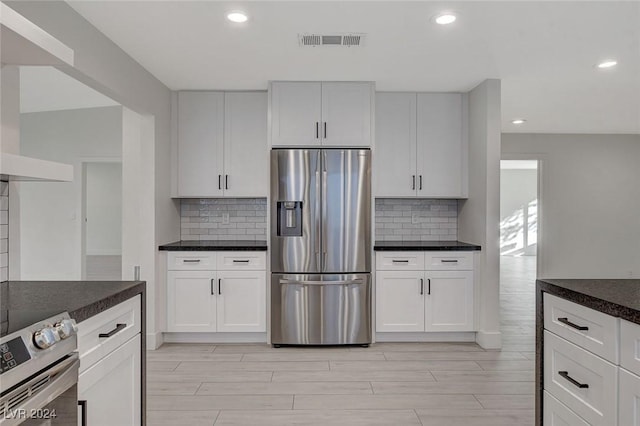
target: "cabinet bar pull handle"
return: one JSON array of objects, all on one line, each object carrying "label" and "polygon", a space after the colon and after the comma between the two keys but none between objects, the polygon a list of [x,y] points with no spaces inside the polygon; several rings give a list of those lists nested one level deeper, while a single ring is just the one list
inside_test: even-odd
[{"label": "cabinet bar pull handle", "polygon": [[324,122],[324,137],[326,140],[327,136],[327,122]]},{"label": "cabinet bar pull handle", "polygon": [[200,259],[184,259],[183,262],[186,263],[198,263],[202,260]]},{"label": "cabinet bar pull handle", "polygon": [[79,399],[78,404],[81,408],[81,426],[87,426],[87,400],[80,400]]},{"label": "cabinet bar pull handle", "polygon": [[314,123],[316,124],[316,139],[319,139],[319,122]]},{"label": "cabinet bar pull handle", "polygon": [[126,328],[127,324],[125,323],[118,323],[114,329],[107,333],[99,333],[99,338],[109,338]]},{"label": "cabinet bar pull handle", "polygon": [[576,324],[569,321],[567,317],[563,317],[565,318],[558,318],[557,320],[560,322],[573,328],[581,331],[585,331],[589,330],[589,327],[585,326],[581,326]]},{"label": "cabinet bar pull handle", "polygon": [[212,278],[210,281],[210,289],[211,295],[215,295],[214,288],[214,280],[216,280]]},{"label": "cabinet bar pull handle", "polygon": [[248,260],[238,260],[234,259],[233,262],[234,263],[248,263],[251,261],[247,259]]},{"label": "cabinet bar pull handle", "polygon": [[229,175],[225,175],[225,189],[228,190],[229,188],[228,181]]},{"label": "cabinet bar pull handle", "polygon": [[424,279],[421,278],[420,281],[420,295],[423,295],[424,293]]},{"label": "cabinet bar pull handle", "polygon": [[221,279],[218,279],[218,294],[221,295]]},{"label": "cabinet bar pull handle", "polygon": [[412,175],[412,190],[415,190],[416,188],[416,175]]},{"label": "cabinet bar pull handle", "polygon": [[392,260],[392,263],[409,263],[409,260],[394,260],[396,259]]},{"label": "cabinet bar pull handle", "polygon": [[458,261],[459,260],[449,259],[442,259],[441,262],[444,263],[457,263]]},{"label": "cabinet bar pull handle", "polygon": [[428,293],[426,294],[430,295],[431,293],[431,279],[428,279]]},{"label": "cabinet bar pull handle", "polygon": [[422,175],[420,175],[419,178],[419,190],[422,190],[423,188],[422,179]]},{"label": "cabinet bar pull handle", "polygon": [[219,189],[220,191],[222,188],[222,182],[221,184],[222,175],[219,175],[218,183]]},{"label": "cabinet bar pull handle", "polygon": [[569,376],[569,375],[567,371],[558,371],[558,374],[577,387],[582,389],[589,388],[589,386],[590,385],[581,383]]}]

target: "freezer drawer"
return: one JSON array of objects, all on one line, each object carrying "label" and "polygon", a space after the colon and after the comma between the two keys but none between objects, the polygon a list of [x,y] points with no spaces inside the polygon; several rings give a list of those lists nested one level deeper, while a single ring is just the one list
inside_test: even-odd
[{"label": "freezer drawer", "polygon": [[273,345],[309,345],[370,344],[372,339],[371,324],[371,274],[336,274],[330,275],[272,274],[271,289],[271,339]]}]

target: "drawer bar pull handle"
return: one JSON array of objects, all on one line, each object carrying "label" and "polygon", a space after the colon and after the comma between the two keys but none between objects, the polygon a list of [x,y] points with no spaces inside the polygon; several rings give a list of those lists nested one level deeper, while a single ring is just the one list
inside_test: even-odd
[{"label": "drawer bar pull handle", "polygon": [[442,259],[441,262],[444,263],[457,263],[458,261],[459,260],[451,259]]},{"label": "drawer bar pull handle", "polygon": [[109,338],[121,331],[128,326],[127,325],[126,323],[118,323],[114,329],[107,333],[99,333],[99,338]]},{"label": "drawer bar pull handle", "polygon": [[409,263],[409,260],[394,260],[396,259],[392,260],[392,263]]},{"label": "drawer bar pull handle", "polygon": [[567,371],[558,371],[558,374],[577,387],[583,389],[589,388],[589,386],[590,385],[581,383],[569,376],[569,375]]},{"label": "drawer bar pull handle", "polygon": [[198,263],[202,260],[198,259],[184,259],[183,262],[186,263]]},{"label": "drawer bar pull handle", "polygon": [[569,321],[568,318],[564,317],[565,318],[558,318],[557,320],[562,323],[567,325],[573,328],[581,331],[585,331],[589,330],[589,327],[585,326],[581,326],[576,324]]},{"label": "drawer bar pull handle", "polygon": [[238,260],[234,259],[233,262],[234,263],[248,263],[251,261],[247,259],[248,260]]}]

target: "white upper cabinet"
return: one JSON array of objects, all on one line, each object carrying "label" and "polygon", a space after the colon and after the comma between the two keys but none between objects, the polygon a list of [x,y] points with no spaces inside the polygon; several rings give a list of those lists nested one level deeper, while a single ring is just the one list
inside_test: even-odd
[{"label": "white upper cabinet", "polygon": [[418,187],[418,196],[433,197],[467,197],[466,175],[465,146],[463,142],[463,109],[462,94],[434,93],[418,94],[417,103],[417,173],[419,178]]},{"label": "white upper cabinet", "polygon": [[376,122],[375,183],[374,194],[378,197],[464,198],[468,196],[467,172],[466,105],[462,94],[454,93],[391,93],[380,92],[376,94]]},{"label": "white upper cabinet", "polygon": [[224,132],[224,195],[232,197],[265,197],[268,193],[268,164],[267,127],[267,92],[226,92],[225,97]]},{"label": "white upper cabinet", "polygon": [[178,97],[178,195],[182,197],[219,197],[223,195],[222,185],[223,169],[224,92],[179,92]]},{"label": "white upper cabinet", "polygon": [[178,197],[265,197],[268,193],[267,96],[266,92],[179,92],[178,97]]},{"label": "white upper cabinet", "polygon": [[375,120],[376,130],[376,149],[374,157],[375,183],[375,195],[380,196],[411,197],[416,195],[416,185],[417,181],[416,164],[416,93],[376,93],[376,116]]},{"label": "white upper cabinet", "polygon": [[270,115],[271,119],[271,145],[275,147],[282,146],[371,146],[371,103],[372,83],[366,82],[272,82],[270,87],[271,105]]}]

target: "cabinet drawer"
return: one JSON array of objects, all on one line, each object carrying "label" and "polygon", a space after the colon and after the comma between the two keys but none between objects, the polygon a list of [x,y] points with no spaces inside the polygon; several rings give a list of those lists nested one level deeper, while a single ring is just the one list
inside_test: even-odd
[{"label": "cabinet drawer", "polygon": [[168,270],[216,270],[216,253],[212,252],[170,252],[168,255]]},{"label": "cabinet drawer", "polygon": [[141,301],[139,295],[96,315],[78,324],[78,350],[80,357],[80,372],[84,371],[141,331]]},{"label": "cabinet drawer", "polygon": [[625,320],[620,320],[620,333],[621,337],[620,350],[620,365],[630,371],[640,376],[640,325],[629,322]]},{"label": "cabinet drawer", "polygon": [[221,252],[217,253],[217,270],[266,270],[266,256],[264,252],[243,252],[237,251],[235,252]]},{"label": "cabinet drawer", "polygon": [[473,253],[465,252],[457,252],[440,252],[432,253],[434,252],[425,253],[425,268],[428,270],[473,270]]},{"label": "cabinet drawer", "polygon": [[544,391],[543,408],[544,406],[543,423],[546,426],[589,426],[589,424],[546,391]]},{"label": "cabinet drawer", "polygon": [[598,355],[615,364],[618,364],[618,319],[614,317],[557,297],[545,292],[544,297],[544,328]]},{"label": "cabinet drawer", "polygon": [[614,365],[595,355],[545,330],[544,335],[544,389],[593,426],[610,426],[616,424],[617,412],[618,368]]},{"label": "cabinet drawer", "polygon": [[424,252],[379,252],[376,256],[376,270],[424,270]]},{"label": "cabinet drawer", "polygon": [[620,378],[619,379],[619,411],[618,413],[620,426],[640,426],[640,377],[637,376],[623,369],[619,369]]}]

